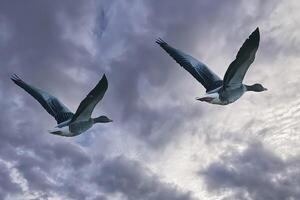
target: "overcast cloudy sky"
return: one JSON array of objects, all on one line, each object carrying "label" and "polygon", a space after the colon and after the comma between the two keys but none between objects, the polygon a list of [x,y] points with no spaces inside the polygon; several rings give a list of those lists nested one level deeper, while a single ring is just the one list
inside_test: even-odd
[{"label": "overcast cloudy sky", "polygon": [[[191,200],[227,200],[231,199],[252,200],[293,200],[300,199],[300,56],[300,4],[298,0],[240,0],[162,0],[158,1],[122,0],[85,1],[61,0],[27,0],[0,0],[0,136],[0,199],[9,200]],[[199,102],[194,99],[206,91],[200,84],[155,44],[155,39],[161,37],[174,46],[194,56],[205,63],[222,76],[244,41],[256,27],[260,28],[261,40],[256,59],[243,81],[248,84],[259,82],[270,90],[263,93],[248,93],[235,103],[227,106],[217,106]],[[93,116],[105,114],[114,119],[113,123],[96,125],[85,133],[74,138],[67,138],[51,135],[47,131],[55,126],[55,121],[33,98],[9,80],[12,73],[16,73],[29,83],[45,90],[61,99],[74,112],[80,102],[105,73],[109,82],[109,88],[101,104],[95,108]]]}]

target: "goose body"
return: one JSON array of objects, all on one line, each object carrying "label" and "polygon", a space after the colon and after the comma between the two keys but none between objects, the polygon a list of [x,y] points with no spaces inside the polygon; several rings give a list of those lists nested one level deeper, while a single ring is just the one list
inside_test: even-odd
[{"label": "goose body", "polygon": [[197,97],[196,100],[203,101],[208,103],[222,105],[226,105],[234,102],[240,98],[244,93],[248,91],[252,91],[259,92],[268,90],[261,85],[262,84],[246,85],[242,83],[245,75],[248,69],[255,59],[255,55],[259,45],[260,36],[258,27],[256,28],[249,37],[244,43],[240,49],[237,55],[235,60],[230,64],[224,76],[223,80],[221,79],[204,64],[193,57],[179,50],[174,48],[161,39],[159,39],[155,42],[158,44],[180,65],[186,70],[206,88],[206,93],[201,97]]},{"label": "goose body", "polygon": [[91,128],[94,124],[94,123],[91,118],[90,120],[73,123],[67,123],[63,122],[63,123],[57,125],[57,126],[50,130],[48,131],[52,134],[59,135],[63,136],[70,137],[76,136],[86,131]]},{"label": "goose body", "polygon": [[245,86],[243,85],[239,86],[241,87],[231,89],[229,90],[221,90],[221,88],[218,88],[213,91],[211,91],[207,92],[204,96],[200,97],[197,97],[196,100],[203,101],[207,102],[212,104],[225,105],[235,102],[237,100],[247,91]]},{"label": "goose body", "polygon": [[112,120],[105,116],[101,116],[96,118],[91,117],[92,112],[99,101],[103,98],[106,91],[108,87],[108,83],[105,74],[98,83],[93,90],[92,89],[83,101],[80,104],[76,112],[73,113],[63,104],[55,97],[42,90],[30,85],[26,83],[16,75],[13,75],[11,78],[13,82],[22,88],[38,101],[48,113],[54,117],[57,122],[57,126],[50,130],[49,129],[49,133],[62,136],[71,137],[76,136],[86,131],[92,127],[96,123],[103,123],[112,122]]}]

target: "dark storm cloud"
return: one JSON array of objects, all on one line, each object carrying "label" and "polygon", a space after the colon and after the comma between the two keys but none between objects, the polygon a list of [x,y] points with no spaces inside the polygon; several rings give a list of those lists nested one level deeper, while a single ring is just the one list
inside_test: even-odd
[{"label": "dark storm cloud", "polygon": [[[1,71],[0,76],[0,108],[1,112],[0,125],[0,159],[11,164],[13,169],[25,179],[29,191],[42,193],[37,199],[47,199],[53,193],[64,199],[110,199],[110,195],[120,193],[128,199],[192,199],[192,195],[162,181],[144,167],[143,163],[122,157],[99,160],[95,159],[105,153],[105,149],[99,147],[98,152],[87,152],[72,140],[48,135],[45,131],[55,123],[33,99],[9,80],[11,73],[18,73],[27,81],[56,95],[61,96],[70,101],[79,103],[80,98],[87,94],[86,88],[91,88],[103,72],[108,73],[109,89],[102,108],[117,122],[111,125],[112,129],[118,127],[125,132],[138,137],[156,150],[175,140],[179,134],[187,134],[186,131],[181,131],[187,121],[196,116],[199,121],[204,111],[201,106],[173,105],[167,108],[155,109],[142,101],[143,96],[148,96],[152,87],[158,90],[157,94],[169,93],[174,101],[182,98],[183,93],[192,88],[177,88],[179,84],[188,80],[195,81],[153,42],[160,36],[173,45],[201,59],[212,46],[217,47],[215,53],[232,51],[226,47],[229,43],[239,48],[241,44],[236,40],[236,36],[243,38],[257,26],[256,20],[272,11],[269,1],[259,1],[257,6],[258,12],[252,16],[243,16],[245,8],[235,1],[210,1],[182,0],[153,2],[129,1],[102,1],[99,7],[92,1],[32,1],[1,0],[0,5],[0,54]],[[97,26],[90,30],[92,40],[98,50],[95,57],[88,48],[80,43],[83,38],[72,38],[88,23],[94,23],[87,20],[89,14],[94,15]],[[20,185],[13,182],[10,176],[11,169],[1,167],[0,173],[5,179],[0,179],[0,198],[10,195],[21,193]],[[205,177],[211,187],[218,184],[210,179],[225,181],[221,176],[227,176],[226,167],[221,165],[225,175],[208,175],[215,173],[213,166],[207,169]],[[91,71],[95,75],[80,83],[65,70],[79,70],[79,75],[86,71]],[[276,173],[289,169],[288,164],[273,155],[276,165],[281,166]],[[221,45],[208,43],[222,36],[228,41]],[[104,194],[90,190],[93,185]],[[194,52],[201,46],[199,56]],[[70,29],[70,38],[66,34],[66,29]],[[273,158],[270,153],[262,156]],[[271,183],[266,181],[268,187],[272,189]],[[199,93],[204,91],[199,84]],[[213,66],[220,72],[218,66]],[[190,97],[191,103],[195,97]],[[291,167],[296,164],[291,161]],[[231,186],[235,188],[234,180]],[[239,173],[245,173],[240,169]],[[244,187],[250,191],[250,187]],[[172,81],[171,86],[168,80]],[[159,95],[155,99],[159,99]]]},{"label": "dark storm cloud", "polygon": [[233,191],[233,196],[229,196],[230,198],[237,199],[251,199],[259,200],[272,199],[276,200],[289,199],[299,199],[300,197],[299,187],[300,175],[300,161],[298,158],[285,160],[281,158],[268,149],[267,149],[260,143],[251,143],[247,149],[242,152],[227,152],[221,158],[221,160],[213,163],[199,173],[204,179],[209,191],[216,192]]},{"label": "dark storm cloud", "polygon": [[[179,88],[180,83],[188,80],[199,87],[199,93],[204,91],[201,85],[195,80],[163,51],[154,42],[157,37],[161,37],[174,46],[193,55],[209,65],[212,61],[203,59],[207,49],[214,48],[213,55],[209,55],[210,59],[215,59],[216,55],[226,53],[230,56],[224,58],[224,66],[213,66],[214,71],[225,72],[226,67],[234,58],[238,50],[248,35],[258,26],[257,21],[268,16],[275,6],[277,2],[263,1],[258,1],[255,7],[255,13],[244,15],[248,7],[237,1],[216,1],[212,2],[204,1],[169,1],[164,0],[157,3],[148,1],[144,2],[140,9],[144,15],[140,16],[132,11],[132,4],[120,4],[119,9],[111,14],[112,18],[107,34],[99,47],[100,55],[105,51],[114,51],[118,49],[124,49],[124,53],[107,61],[109,66],[110,92],[110,104],[105,106],[124,128],[127,124],[134,124],[138,129],[131,131],[148,143],[155,147],[162,147],[182,133],[175,130],[160,132],[158,129],[168,123],[167,127],[175,127],[182,126],[182,119],[200,118],[205,111],[199,105],[194,107],[175,105],[165,110],[151,108],[141,100],[153,88],[157,88],[160,92],[156,98],[158,99],[166,93],[174,97],[168,101],[175,101],[182,98],[185,92],[194,90],[191,88]],[[143,81],[149,83],[146,87],[140,87]],[[190,104],[194,104],[194,96],[190,96]],[[214,42],[224,38],[225,43]],[[145,24],[138,22],[144,17]],[[194,52],[200,49],[200,56]],[[136,24],[131,20],[136,17]],[[171,86],[166,89],[166,85]]]},{"label": "dark storm cloud", "polygon": [[[179,191],[176,187],[160,182],[158,178],[143,168],[141,163],[123,158],[110,159],[103,162],[100,154],[101,160],[93,158],[83,151],[79,146],[68,142],[58,141],[54,138],[43,137],[39,138],[36,134],[42,134],[43,131],[32,127],[28,128],[23,124],[23,130],[15,133],[9,131],[4,134],[20,138],[23,142],[14,142],[18,139],[8,137],[3,139],[0,144],[3,149],[0,153],[0,157],[8,162],[13,163],[12,167],[27,181],[29,191],[42,193],[38,199],[46,199],[50,198],[50,194],[56,194],[62,197],[81,200],[89,198],[103,200],[109,198],[113,193],[120,192],[129,198],[140,197],[136,199],[142,199],[143,195],[146,195],[145,199],[191,199],[190,194]],[[6,180],[1,181],[0,185],[3,191],[3,196],[21,193],[18,184],[10,182],[9,174],[11,170],[3,170],[6,168],[2,168],[1,174]],[[94,182],[97,186],[97,190],[102,191],[102,195],[95,194],[86,188],[93,186]],[[8,120],[3,122],[8,130],[12,130],[13,128]],[[0,128],[5,129],[3,123]],[[37,123],[32,125],[37,128]],[[49,139],[54,140],[52,143]]]},{"label": "dark storm cloud", "polygon": [[0,75],[3,85],[6,89],[0,89],[7,93],[4,95],[9,95],[7,89],[12,85],[7,78],[13,73],[17,73],[33,84],[36,80],[41,88],[48,88],[44,85],[51,85],[49,93],[53,92],[53,88],[62,88],[58,92],[62,93],[69,88],[78,84],[74,79],[70,77],[63,71],[69,69],[76,69],[77,66],[84,67],[92,66],[96,63],[92,62],[91,56],[87,49],[83,46],[71,41],[66,35],[65,37],[67,27],[71,27],[77,31],[82,27],[81,23],[86,24],[82,21],[86,18],[86,15],[93,12],[92,2],[88,3],[84,1],[78,1],[75,3],[72,1],[31,1],[27,2],[21,1],[8,1],[4,0],[0,2],[0,24],[2,21],[8,35],[1,46],[0,50],[2,71]]},{"label": "dark storm cloud", "polygon": [[[28,185],[28,189],[32,192],[40,192],[44,194],[54,193],[69,197],[73,199],[82,199],[86,196],[89,196],[87,192],[77,187],[76,183],[85,177],[76,176],[76,174],[80,174],[83,169],[89,166],[91,162],[91,158],[78,146],[68,142],[59,141],[54,138],[42,137],[43,130],[34,127],[38,127],[38,124],[31,123],[32,128],[27,124],[21,123],[22,130],[14,130],[14,125],[10,120],[11,118],[5,120],[1,119],[0,124],[1,130],[8,130],[1,132],[1,136],[0,147],[1,145],[0,157],[4,160],[12,165],[10,170],[0,171],[3,172],[2,177],[10,176],[9,175],[14,168],[26,181]],[[17,191],[10,190],[4,185],[8,184],[10,179],[0,180],[0,184],[3,189],[3,194],[18,194]],[[15,183],[16,187],[20,187],[19,183]],[[3,114],[7,114],[9,117],[9,113],[4,112]],[[22,194],[22,190],[18,192]],[[70,174],[67,176],[64,174]]]},{"label": "dark storm cloud", "polygon": [[[39,199],[47,199],[51,193],[74,199],[83,199],[89,195],[84,189],[78,188],[77,184],[84,177],[76,176],[85,167],[90,165],[91,159],[80,147],[65,140],[61,141],[57,138],[45,135],[45,122],[40,121],[42,109],[31,97],[20,90],[9,80],[10,74],[15,73],[23,75],[32,82],[39,81],[40,85],[52,83],[59,85],[63,85],[61,93],[73,83],[63,74],[61,69],[71,68],[76,64],[92,65],[88,60],[89,54],[86,49],[63,37],[65,21],[74,21],[80,23],[91,5],[81,1],[74,2],[70,1],[5,1],[0,1],[0,24],[5,24],[0,28],[5,28],[7,37],[3,39],[0,48],[1,65],[0,82],[1,96],[12,97],[14,98],[1,98],[0,103],[1,113],[6,117],[0,119],[1,134],[0,149],[1,147],[0,158],[12,165],[10,170],[1,171],[3,177],[8,177],[13,168],[27,183],[29,191],[42,193]],[[10,184],[10,179],[0,180],[1,192],[4,196],[18,194],[19,183]],[[16,100],[16,90],[26,96],[26,102]],[[31,107],[35,107],[41,109],[36,112]],[[74,27],[81,25],[74,23]]]},{"label": "dark storm cloud", "polygon": [[[183,81],[182,77],[192,78],[183,70],[166,54],[154,43],[155,39],[160,36],[165,36],[166,40],[181,48],[191,52],[196,48],[197,42],[206,44],[205,40],[216,29],[221,31],[217,34],[222,34],[223,25],[235,18],[235,9],[239,4],[227,2],[219,1],[215,3],[210,3],[198,1],[173,1],[170,5],[170,1],[162,1],[158,4],[147,2],[141,8],[141,13],[146,12],[146,25],[141,24],[140,26],[133,24],[129,15],[132,4],[124,4],[118,11],[114,19],[119,21],[110,21],[116,25],[110,30],[116,32],[112,36],[102,37],[103,40],[109,40],[108,44],[104,41],[100,47],[100,51],[109,51],[115,43],[122,43],[125,50],[121,56],[115,58],[109,62],[110,70],[109,75],[111,84],[111,105],[110,112],[117,118],[125,124],[130,123],[136,124],[140,128],[135,131],[142,139],[157,147],[162,145],[169,141],[178,134],[176,131],[160,132],[158,137],[153,137],[157,132],[157,127],[161,127],[168,121],[170,127],[176,127],[183,118],[188,118],[189,113],[198,110],[198,115],[201,115],[201,109],[197,108],[190,110],[177,106],[173,107],[166,111],[150,109],[146,104],[139,103],[144,94],[145,96],[151,88],[143,88],[139,91],[140,85],[142,80],[147,80],[150,87],[161,88],[170,78],[174,82],[173,87],[166,90],[161,89],[161,93],[169,93],[176,91],[177,83]],[[176,94],[175,99],[180,98],[180,94]],[[178,76],[179,69],[183,76]],[[201,90],[200,84],[198,89]],[[231,13],[230,17],[227,13]]]},{"label": "dark storm cloud", "polygon": [[[184,118],[188,118],[197,111],[198,118],[203,111],[199,107],[192,109],[175,106],[166,111],[156,110],[150,108],[144,104],[139,102],[142,97],[147,94],[150,87],[160,88],[166,84],[167,80],[174,79],[173,87],[166,91],[161,90],[162,93],[176,91],[177,84],[186,79],[196,82],[153,42],[158,36],[162,36],[177,47],[193,54],[193,52],[197,46],[203,44],[203,53],[210,44],[206,42],[209,38],[222,36],[240,29],[237,25],[228,26],[231,22],[236,20],[242,12],[239,4],[234,1],[218,1],[210,4],[204,1],[177,1],[173,2],[163,1],[158,4],[153,4],[149,2],[144,2],[141,11],[131,17],[132,4],[115,2],[111,3],[103,1],[99,10],[97,24],[95,32],[100,34],[101,41],[98,53],[102,63],[97,63],[85,48],[77,45],[63,37],[64,25],[59,17],[61,12],[68,23],[80,27],[80,22],[85,14],[92,11],[91,5],[81,1],[75,4],[70,1],[56,2],[34,2],[32,5],[28,3],[12,3],[4,0],[1,6],[3,18],[11,34],[10,39],[6,41],[1,53],[6,70],[3,74],[3,80],[7,80],[8,75],[14,72],[21,74],[28,80],[40,83],[42,88],[50,84],[54,88],[61,88],[58,92],[66,91],[70,92],[69,96],[74,96],[74,91],[69,88],[81,87],[64,73],[61,69],[87,69],[99,74],[103,73],[104,63],[108,63],[109,70],[110,94],[107,98],[105,108],[117,121],[122,122],[122,126],[133,123],[139,128],[133,132],[147,142],[155,146],[161,146],[176,137],[179,133],[172,131],[157,134],[156,130],[168,121],[170,127],[174,127]],[[124,53],[112,59],[105,57],[105,52],[115,52],[114,46],[121,42]],[[141,14],[146,12],[145,17],[146,26],[138,22]],[[148,88],[139,89],[142,80],[147,80],[149,84]],[[252,26],[255,17],[245,17],[245,21]],[[259,9],[268,8],[268,4],[260,2]],[[180,98],[180,93],[176,94],[175,99]],[[190,97],[192,103],[195,97]],[[117,9],[114,13],[113,5]],[[30,98],[27,103],[32,103]]]},{"label": "dark storm cloud", "polygon": [[[242,30],[241,25],[248,24],[247,33],[257,18],[270,11],[268,3],[258,1],[258,15],[241,18],[244,21],[228,26],[239,18],[244,8],[240,8],[240,4],[235,1],[211,1],[183,1],[162,1],[158,4],[148,2],[144,2],[141,11],[131,17],[132,4],[115,1],[109,6],[105,6],[109,2],[103,1],[103,6],[99,10],[97,24],[95,32],[101,35],[102,42],[98,53],[103,63],[97,63],[91,56],[88,50],[63,37],[65,25],[58,16],[64,16],[67,22],[79,28],[83,17],[88,12],[92,12],[92,6],[84,1],[80,1],[75,4],[71,1],[45,2],[33,1],[29,3],[22,2],[2,1],[0,6],[1,18],[7,25],[10,36],[4,46],[0,49],[1,61],[5,67],[1,80],[5,81],[5,85],[12,86],[7,78],[13,72],[21,74],[27,79],[34,83],[39,83],[42,88],[51,84],[52,88],[61,88],[56,92],[68,91],[72,97],[75,92],[71,88],[82,87],[62,71],[66,69],[85,69],[92,70],[97,74],[103,73],[105,67],[104,62],[108,63],[109,70],[110,95],[105,108],[117,121],[122,122],[121,127],[132,123],[140,129],[134,130],[133,134],[137,135],[154,146],[161,146],[179,134],[175,131],[169,131],[154,137],[158,128],[164,125],[168,119],[169,127],[175,127],[184,118],[188,118],[197,111],[198,118],[203,111],[198,107],[193,109],[174,106],[166,111],[152,109],[139,101],[147,93],[148,88],[139,89],[142,80],[147,80],[150,87],[160,88],[166,84],[167,80],[174,79],[173,87],[166,91],[161,90],[162,93],[171,93],[176,91],[177,83],[192,78],[154,43],[155,39],[160,35],[179,48],[192,53],[199,45],[203,45],[203,54],[209,45],[206,41],[210,38],[224,36],[230,41],[236,38],[231,33]],[[125,52],[113,59],[104,57],[106,51],[111,52],[115,51],[114,46],[121,42]],[[144,12],[146,25],[138,22]],[[33,105],[32,101],[28,96],[26,104]],[[120,8],[112,14],[113,6]],[[180,94],[178,93],[174,98],[180,98]],[[108,19],[108,16],[113,16],[113,19]],[[195,97],[190,97],[192,103]]]},{"label": "dark storm cloud", "polygon": [[168,200],[188,200],[193,199],[189,193],[184,193],[176,188],[175,186],[166,184],[161,182],[158,177],[154,175],[134,160],[130,160],[124,157],[118,157],[113,159],[107,160],[103,162],[101,167],[98,172],[94,175],[93,180],[101,189],[107,193],[115,194],[120,193],[127,199],[134,200],[155,200],[159,199]]}]

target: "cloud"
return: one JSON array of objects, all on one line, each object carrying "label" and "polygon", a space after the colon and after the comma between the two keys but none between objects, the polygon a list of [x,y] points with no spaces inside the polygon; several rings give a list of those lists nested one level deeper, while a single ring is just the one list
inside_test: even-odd
[{"label": "cloud", "polygon": [[21,188],[18,184],[14,182],[11,176],[10,170],[9,169],[4,163],[0,163],[0,197],[1,199],[5,199],[8,195],[9,194],[17,194],[22,192]]},{"label": "cloud", "polygon": [[93,180],[101,189],[107,193],[121,193],[124,199],[137,200],[155,200],[160,199],[169,200],[189,200],[193,199],[190,193],[180,191],[175,185],[163,183],[158,179],[160,178],[156,176],[148,170],[144,168],[141,164],[136,161],[128,159],[124,157],[118,157],[116,158],[107,160],[103,162],[101,167],[97,173],[93,176]]},{"label": "cloud", "polygon": [[299,185],[297,184],[300,180],[299,159],[295,158],[292,158],[285,160],[281,158],[270,150],[265,148],[261,143],[251,143],[244,151],[240,152],[233,151],[231,152],[227,152],[217,161],[212,163],[205,169],[200,171],[199,176],[203,177],[209,191],[214,192],[221,192],[228,191],[233,194],[226,198],[239,199],[253,199],[257,200],[270,199],[300,199]]},{"label": "cloud", "polygon": [[[0,197],[27,199],[136,199],[142,199],[144,191],[146,199],[190,199],[194,196],[201,199],[216,199],[223,195],[222,191],[212,189],[217,185],[226,190],[235,191],[235,197],[248,198],[244,195],[255,195],[249,183],[266,181],[266,188],[261,187],[260,192],[266,195],[272,190],[283,191],[281,195],[296,196],[294,185],[289,192],[281,181],[277,181],[282,188],[277,188],[269,181],[257,176],[246,177],[247,166],[236,160],[244,156],[249,165],[258,162],[268,176],[279,174],[287,177],[286,183],[291,184],[297,176],[297,171],[291,172],[297,164],[296,159],[283,160],[280,156],[299,155],[297,132],[298,104],[298,48],[297,10],[298,2],[264,1],[231,1],[161,0],[159,4],[148,1],[74,1],[69,0],[48,2],[3,0],[0,4],[0,62],[1,66],[0,81],[0,158],[5,164],[0,172],[8,181],[0,180]],[[232,105],[220,107],[195,102],[194,97],[204,92],[204,88],[155,44],[155,38],[161,37],[174,46],[198,58],[222,76],[243,42],[258,25],[260,29],[262,39],[255,63],[247,75],[244,83],[261,82],[271,90],[266,94],[248,94]],[[61,99],[74,112],[81,101],[105,71],[108,77],[109,88],[101,105],[96,107],[94,115],[106,114],[114,120],[112,124],[95,126],[88,132],[75,138],[62,138],[47,134],[46,130],[54,126],[55,122],[32,97],[13,84],[9,78],[12,73],[17,73],[26,81],[45,90]],[[262,144],[251,144],[245,152],[232,152],[232,156],[218,157],[231,148],[240,149],[250,138],[260,140]],[[206,176],[195,176],[194,169],[199,170],[199,162],[208,167]],[[209,194],[203,189],[199,179],[207,182]],[[225,163],[236,165],[237,171],[232,171]],[[235,180],[245,185],[240,191]],[[244,175],[244,179],[237,176],[237,172]],[[256,160],[255,155],[266,160]],[[272,171],[266,171],[264,165]],[[212,191],[217,191],[217,198]],[[123,183],[129,182],[132,187]]]},{"label": "cloud", "polygon": [[[88,167],[91,163],[91,159],[84,150],[81,149],[80,146],[67,142],[60,141],[52,138],[53,141],[47,140],[51,138],[38,137],[35,133],[41,133],[42,131],[34,128],[26,129],[26,124],[21,125],[25,130],[14,132],[6,131],[1,133],[1,151],[0,156],[4,161],[10,165],[10,169],[0,168],[4,170],[1,171],[3,179],[0,180],[1,188],[3,188],[3,194],[14,197],[14,195],[21,194],[25,199],[29,199],[30,196],[37,197],[44,199],[48,198],[41,198],[46,195],[49,198],[54,195],[59,195],[63,197],[74,199],[82,199],[88,195],[88,192],[84,189],[78,188],[76,183],[81,180],[81,176],[76,176],[77,173],[82,174],[84,168]],[[18,182],[14,182],[10,184],[9,178],[4,178],[11,176],[11,174],[17,175]],[[6,125],[1,124],[0,127],[4,130],[11,130],[12,128],[7,122]],[[13,190],[11,185],[15,185],[15,188],[20,188]],[[11,137],[6,137],[8,135]]]},{"label": "cloud", "polygon": [[[206,49],[210,50],[213,48],[207,41],[215,37],[220,37],[220,31],[222,40],[225,33],[221,32],[225,25],[234,19],[239,12],[234,12],[240,5],[235,3],[219,1],[215,3],[209,3],[193,1],[189,1],[183,2],[179,1],[173,2],[170,8],[170,1],[162,1],[159,5],[147,2],[143,3],[136,2],[132,4],[120,3],[110,10],[111,14],[110,22],[115,25],[107,29],[107,35],[102,38],[101,46],[99,46],[99,56],[102,57],[110,52],[122,52],[111,59],[102,59],[110,68],[109,72],[111,93],[110,104],[107,109],[112,111],[117,121],[121,122],[124,127],[128,123],[138,127],[134,131],[130,130],[127,132],[132,132],[155,148],[163,146],[181,133],[174,130],[160,132],[157,127],[162,127],[166,122],[168,127],[181,126],[181,122],[182,118],[187,118],[195,112],[198,112],[200,116],[203,112],[202,108],[182,107],[195,101],[193,95],[189,101],[177,103],[184,96],[191,93],[193,87],[201,89],[196,80],[192,79],[190,75],[179,66],[158,47],[154,42],[157,37],[162,37],[179,48],[188,52],[194,51],[200,45],[204,48],[200,51],[199,60],[207,55]],[[154,88],[158,91],[156,98],[152,98],[154,101],[149,100],[149,92]],[[154,109],[157,101],[163,102],[162,109]],[[216,44],[214,47],[223,48],[222,45]],[[197,15],[201,12],[205,18]],[[190,84],[184,84],[188,79]],[[231,12],[231,16],[226,14]],[[210,28],[213,23],[214,28]],[[165,112],[161,110],[167,108]],[[165,119],[169,119],[167,123]]]}]

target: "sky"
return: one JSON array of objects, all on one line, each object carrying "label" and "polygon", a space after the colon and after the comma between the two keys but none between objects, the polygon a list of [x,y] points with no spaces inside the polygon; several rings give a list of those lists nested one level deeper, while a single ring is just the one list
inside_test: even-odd
[{"label": "sky", "polygon": [[[298,0],[240,0],[164,0],[158,1],[144,0],[76,0],[29,1],[0,0],[0,137],[0,199],[9,200],[218,200],[238,199],[243,200],[300,200],[300,122],[300,56],[300,4]],[[255,59],[244,79],[245,84],[261,83],[269,91],[261,93],[248,93],[232,104],[225,106],[212,105],[194,100],[205,93],[205,88],[170,57],[154,42],[159,36],[173,46],[199,59],[222,77],[244,41],[256,27],[260,27],[261,41]],[[104,114],[115,121],[105,124],[97,124],[83,134],[73,138],[67,138],[49,134],[47,130],[52,129],[56,124],[55,120],[30,96],[12,82],[9,78],[14,72],[27,82],[56,96],[74,112],[81,101],[105,73],[109,83],[106,95],[93,112],[93,118]]]}]

